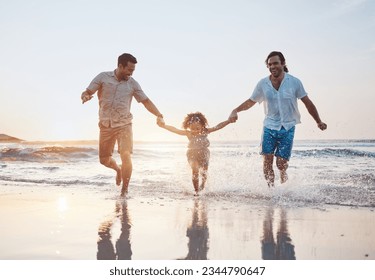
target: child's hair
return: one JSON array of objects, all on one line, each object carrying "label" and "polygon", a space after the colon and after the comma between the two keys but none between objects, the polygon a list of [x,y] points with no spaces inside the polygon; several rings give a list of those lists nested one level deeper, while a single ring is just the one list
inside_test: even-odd
[{"label": "child's hair", "polygon": [[208,125],[208,122],[206,118],[202,113],[198,112],[194,113],[191,113],[186,116],[183,122],[182,127],[185,129],[189,128],[190,125],[195,122],[199,122],[205,129]]}]

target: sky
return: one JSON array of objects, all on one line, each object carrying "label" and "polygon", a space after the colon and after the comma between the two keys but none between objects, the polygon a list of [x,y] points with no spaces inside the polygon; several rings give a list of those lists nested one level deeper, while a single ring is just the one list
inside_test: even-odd
[{"label": "sky", "polygon": [[[374,88],[375,44],[375,0],[319,0],[315,1],[293,0],[288,1],[262,0],[147,0],[127,1],[67,0],[63,1],[43,0],[0,0],[0,132],[30,141],[55,140],[98,140],[98,101],[96,97],[86,104],[81,104],[80,95],[98,73],[116,69],[118,55],[126,52],[134,55],[138,61],[133,77],[163,114],[167,124],[179,127],[187,113],[199,111],[205,114],[211,127],[227,119],[233,109],[249,98],[258,81],[270,74],[264,62],[270,51],[278,50],[284,54],[290,73],[300,79],[328,129],[323,132],[319,130],[303,104],[298,102],[303,122],[297,126],[295,139],[375,139],[375,92]],[[212,134],[209,139],[231,141],[260,139],[264,115],[262,103],[240,114],[238,121]],[[134,100],[132,106],[134,139],[140,141],[186,141],[180,137],[158,127],[154,116]]]}]

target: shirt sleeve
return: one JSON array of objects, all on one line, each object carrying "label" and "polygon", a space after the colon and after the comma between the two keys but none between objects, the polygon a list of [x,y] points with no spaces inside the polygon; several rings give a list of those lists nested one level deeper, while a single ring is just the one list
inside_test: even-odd
[{"label": "shirt sleeve", "polygon": [[262,81],[259,81],[254,90],[250,98],[252,101],[260,103],[264,101],[264,92],[262,88]]},{"label": "shirt sleeve", "polygon": [[100,89],[100,88],[102,84],[102,79],[103,73],[101,73],[97,75],[91,82],[87,88],[88,91],[93,94]]},{"label": "shirt sleeve", "polygon": [[307,96],[307,93],[304,88],[302,82],[298,79],[296,77],[296,85],[297,83],[296,90],[297,88],[296,92],[296,96],[299,100],[300,99],[304,97]]},{"label": "shirt sleeve", "polygon": [[148,98],[144,92],[143,91],[138,82],[133,79],[133,84],[134,90],[133,95],[137,102],[141,102],[147,100]]}]

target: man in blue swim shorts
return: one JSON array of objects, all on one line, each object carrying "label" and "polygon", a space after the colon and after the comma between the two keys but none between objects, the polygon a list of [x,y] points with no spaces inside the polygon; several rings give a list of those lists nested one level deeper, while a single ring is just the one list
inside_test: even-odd
[{"label": "man in blue swim shorts", "polygon": [[275,176],[273,168],[274,157],[276,156],[276,165],[280,172],[280,177],[281,183],[285,183],[288,178],[286,171],[288,167],[288,162],[290,158],[293,144],[295,125],[300,123],[300,115],[297,102],[299,98],[306,107],[309,113],[316,122],[319,129],[324,130],[328,127],[320,118],[317,109],[308,96],[300,80],[289,74],[283,54],[277,51],[273,51],[268,56],[265,62],[271,74],[259,81],[250,98],[234,109],[228,119],[234,121],[238,119],[238,112],[244,111],[250,109],[254,104],[263,102],[265,114],[264,124],[261,146],[261,153],[263,156],[263,170],[265,178],[269,186],[274,186]]}]

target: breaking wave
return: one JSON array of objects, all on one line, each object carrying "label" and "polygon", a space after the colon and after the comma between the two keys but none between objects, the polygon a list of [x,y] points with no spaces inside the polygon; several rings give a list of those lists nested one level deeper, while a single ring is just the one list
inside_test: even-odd
[{"label": "breaking wave", "polygon": [[40,162],[44,161],[51,162],[62,162],[77,159],[86,159],[96,155],[98,151],[94,148],[80,147],[73,147],[51,146],[44,147],[14,147],[10,148],[6,147],[0,150],[0,160],[5,161],[33,161]]}]

